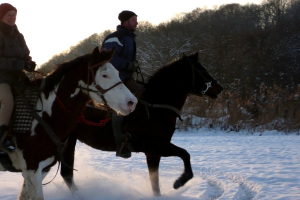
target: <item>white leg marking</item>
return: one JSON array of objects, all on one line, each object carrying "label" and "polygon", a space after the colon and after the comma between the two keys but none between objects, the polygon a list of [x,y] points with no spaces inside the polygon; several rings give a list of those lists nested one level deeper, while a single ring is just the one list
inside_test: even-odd
[{"label": "white leg marking", "polygon": [[0,164],[0,171],[6,171],[4,167]]},{"label": "white leg marking", "polygon": [[42,185],[42,181],[47,174],[48,173],[42,173],[42,170],[49,165],[54,161],[54,156],[51,157],[41,162],[40,161],[38,169],[36,171],[32,170],[26,170],[22,173],[26,183],[25,186],[26,184],[27,193],[23,191],[24,189],[24,185],[19,197],[22,198],[26,196],[30,196],[31,199],[38,200],[44,200],[43,193]]},{"label": "white leg marking", "polygon": [[22,186],[21,192],[19,193],[18,200],[29,200],[30,198],[26,185],[25,180],[25,178]]}]

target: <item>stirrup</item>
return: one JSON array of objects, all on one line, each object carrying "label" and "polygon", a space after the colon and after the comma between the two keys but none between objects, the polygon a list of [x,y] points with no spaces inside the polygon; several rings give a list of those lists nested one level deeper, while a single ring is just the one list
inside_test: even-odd
[{"label": "stirrup", "polygon": [[0,154],[6,154],[13,153],[15,151],[16,147],[14,143],[10,140],[7,138],[6,137],[7,133],[5,134],[4,134],[0,140]]},{"label": "stirrup", "polygon": [[3,147],[5,147],[8,151],[13,152],[15,151],[16,147],[14,143],[15,142],[10,141],[12,140],[6,139],[5,139],[3,143]]},{"label": "stirrup", "polygon": [[119,151],[116,152],[116,156],[119,157],[125,158],[126,159],[131,157],[131,153],[129,149],[127,148],[129,147],[125,147],[125,143],[123,141],[120,147]]},{"label": "stirrup", "polygon": [[[126,132],[123,136],[124,138],[119,149],[116,153],[116,156],[118,156],[126,159],[131,157],[131,152],[129,147],[129,143],[131,142],[129,142],[131,138],[131,134],[127,133]],[[126,136],[128,137],[125,138],[125,136]]]}]

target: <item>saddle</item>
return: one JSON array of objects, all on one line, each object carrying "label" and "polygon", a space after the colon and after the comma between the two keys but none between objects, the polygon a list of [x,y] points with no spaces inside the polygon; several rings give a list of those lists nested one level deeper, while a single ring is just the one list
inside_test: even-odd
[{"label": "saddle", "polygon": [[9,133],[24,133],[30,130],[33,119],[33,117],[31,114],[32,110],[35,110],[36,106],[39,96],[39,85],[42,80],[42,77],[37,78],[33,79],[38,81],[33,82],[30,77],[25,76],[25,73],[21,81],[16,84],[16,85],[12,87],[12,91],[14,99],[14,107],[11,120],[10,123]]},{"label": "saddle", "polygon": [[[1,145],[3,141],[5,137],[6,137],[10,138],[13,134],[24,133],[28,131],[30,131],[33,119],[32,112],[33,109],[34,111],[38,100],[38,95],[39,93],[38,88],[33,86],[27,85],[23,82],[24,84],[19,88],[16,86],[12,87],[12,91],[14,98],[14,107],[12,115],[9,126],[8,133],[5,134],[1,143]],[[5,154],[6,151],[1,151],[0,149],[0,154]]]},{"label": "saddle", "polygon": [[16,89],[13,90],[14,100],[14,108],[11,121],[11,129],[12,133],[24,133],[30,130],[34,117],[31,114],[33,108],[34,111],[39,97],[39,93],[37,88],[33,86],[25,86],[25,87],[21,93],[20,95],[16,90]]}]

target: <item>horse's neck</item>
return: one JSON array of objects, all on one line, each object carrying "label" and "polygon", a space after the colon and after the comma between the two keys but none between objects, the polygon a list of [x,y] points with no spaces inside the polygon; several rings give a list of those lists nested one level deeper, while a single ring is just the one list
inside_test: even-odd
[{"label": "horse's neck", "polygon": [[59,132],[59,137],[63,138],[67,136],[69,132],[76,124],[76,122],[81,115],[89,98],[85,95],[81,93],[76,95],[75,97],[72,97],[70,92],[66,92],[60,91],[58,86],[57,96],[54,91],[47,93],[41,93],[41,102],[38,102],[37,109],[42,109],[42,113],[41,111],[43,117],[48,123],[56,125],[52,127],[56,133]]},{"label": "horse's neck", "polygon": [[181,109],[183,106],[187,97],[188,92],[183,85],[175,83],[174,84],[162,85],[157,85],[154,87],[147,87],[146,92],[145,90],[144,100],[149,103],[160,104],[165,104],[173,106],[177,108],[177,109]]},{"label": "horse's neck", "polygon": [[149,81],[149,85],[148,85],[144,96],[146,101],[152,101],[149,103],[156,103],[167,104],[175,107],[180,110],[184,104],[190,89],[191,82],[191,78],[190,72],[180,65],[181,66],[176,66],[170,66],[165,69],[162,74],[156,77],[156,80]]}]

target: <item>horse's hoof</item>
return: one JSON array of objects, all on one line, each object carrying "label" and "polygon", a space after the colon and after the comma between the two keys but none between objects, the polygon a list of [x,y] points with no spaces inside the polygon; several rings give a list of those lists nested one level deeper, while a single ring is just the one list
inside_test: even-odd
[{"label": "horse's hoof", "polygon": [[182,182],[180,180],[176,180],[173,186],[174,189],[177,189],[183,186]]},{"label": "horse's hoof", "polygon": [[161,195],[161,193],[159,192],[155,192],[153,195],[156,197],[160,197]]},{"label": "horse's hoof", "polygon": [[129,151],[130,152],[126,152],[122,151],[122,152],[118,154],[117,152],[116,155],[117,157],[121,157],[125,159],[132,157],[131,156],[131,152]]}]

